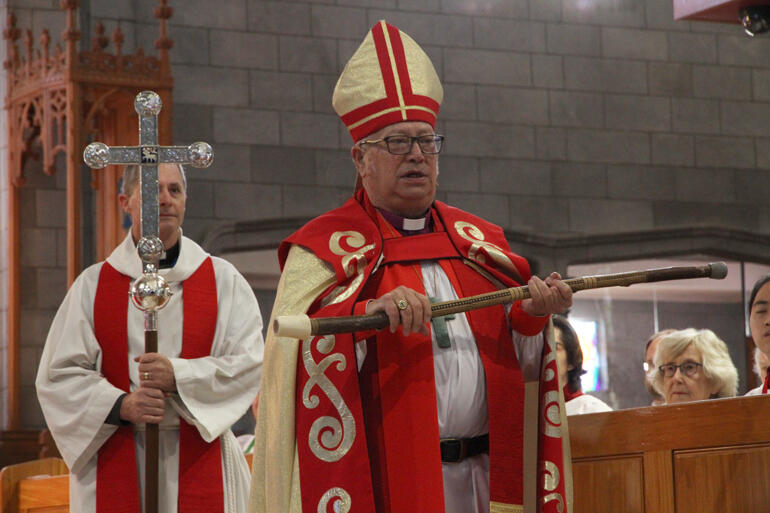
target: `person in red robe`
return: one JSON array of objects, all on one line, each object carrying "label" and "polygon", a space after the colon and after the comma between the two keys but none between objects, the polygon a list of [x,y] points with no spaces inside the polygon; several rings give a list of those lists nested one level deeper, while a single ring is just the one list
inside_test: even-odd
[{"label": "person in red robe", "polygon": [[[479,512],[568,511],[569,475],[564,470],[563,413],[553,348],[542,336],[550,315],[570,307],[573,292],[554,272],[544,280],[531,276],[527,260],[511,252],[500,227],[437,200],[438,156],[445,140],[434,129],[443,91],[430,59],[410,36],[382,20],[374,25],[343,71],[334,91],[333,104],[355,142],[350,153],[358,175],[355,195],[341,207],[316,218],[285,240],[278,250],[282,273],[272,317],[301,313],[319,317],[386,312],[390,326],[384,330],[308,337],[302,341],[270,335],[266,343],[263,388],[257,419],[250,511],[276,513],[295,512],[468,513]],[[430,304],[525,284],[529,286],[532,299],[431,320]]]}]

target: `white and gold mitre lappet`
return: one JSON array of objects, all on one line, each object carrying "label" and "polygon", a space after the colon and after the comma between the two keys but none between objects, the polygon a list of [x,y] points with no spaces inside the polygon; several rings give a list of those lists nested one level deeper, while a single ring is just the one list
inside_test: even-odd
[{"label": "white and gold mitre lappet", "polygon": [[397,28],[381,20],[374,25],[345,67],[335,87],[332,103],[335,110],[345,124],[355,142],[385,126],[403,121],[424,121],[435,127],[436,118],[443,98],[443,90],[435,70],[428,56],[412,38]]}]

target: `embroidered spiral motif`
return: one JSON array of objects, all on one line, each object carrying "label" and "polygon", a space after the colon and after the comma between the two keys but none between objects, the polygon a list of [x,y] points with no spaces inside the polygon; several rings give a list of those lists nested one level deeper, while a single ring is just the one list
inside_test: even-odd
[{"label": "embroidered spiral motif", "polygon": [[561,438],[561,422],[559,402],[559,396],[557,391],[548,391],[543,396],[544,405],[541,426],[542,431],[544,435],[555,438]]},{"label": "embroidered spiral motif", "polygon": [[348,513],[350,510],[352,505],[352,501],[349,494],[343,489],[338,487],[334,487],[325,492],[319,501],[317,513],[328,513],[327,507],[330,501],[334,500],[333,505],[333,509],[334,513]]},{"label": "embroidered spiral motif", "polygon": [[560,473],[557,465],[553,462],[545,460],[540,463],[540,470],[544,480],[544,489],[549,492],[555,490],[559,484],[560,480]]},{"label": "embroidered spiral motif", "polygon": [[362,284],[367,263],[365,253],[376,248],[374,243],[364,246],[366,240],[360,232],[354,231],[339,231],[333,233],[329,241],[329,248],[332,253],[343,257],[341,263],[347,277],[354,279],[346,286],[342,285],[335,288],[329,295],[330,301],[324,301],[324,305],[339,303],[349,298]]},{"label": "embroidered spiral motif", "polygon": [[558,379],[556,371],[556,362],[555,349],[551,346],[553,346],[553,342],[549,339],[547,342],[548,351],[543,360],[542,366],[543,370],[543,377],[545,382],[549,382],[555,379]]},{"label": "embroidered spiral motif", "polygon": [[[356,434],[356,428],[353,416],[340,393],[325,373],[332,364],[336,363],[335,367],[337,371],[342,372],[346,367],[346,357],[340,353],[330,353],[334,349],[335,341],[334,335],[328,335],[304,340],[302,353],[304,366],[308,375],[308,380],[303,389],[302,395],[303,405],[309,409],[315,409],[320,403],[319,396],[311,393],[314,387],[318,386],[330,401],[337,411],[339,418],[328,416],[321,416],[312,423],[308,439],[309,446],[314,455],[323,461],[330,462],[337,461],[347,453],[352,445]],[[313,342],[321,354],[329,354],[318,362],[314,360],[312,352]]]},{"label": "embroidered spiral motif", "polygon": [[508,270],[512,276],[518,276],[518,271],[512,261],[506,256],[504,251],[498,246],[485,240],[485,235],[479,228],[472,224],[464,221],[458,221],[453,225],[459,236],[472,243],[468,251],[468,258],[482,264],[486,264],[486,256],[490,257],[496,266],[504,270]]},{"label": "embroidered spiral motif", "polygon": [[[547,436],[557,438],[561,438],[561,417],[560,410],[558,386],[555,389],[547,391],[542,395],[541,428],[542,432]],[[556,361],[555,351],[551,347],[551,342],[548,341],[548,350],[543,359],[542,367],[543,376],[546,383],[558,378],[555,371]]]},{"label": "embroidered spiral motif", "polygon": [[555,493],[551,493],[541,498],[542,504],[542,511],[546,512],[546,504],[552,501],[557,501],[555,505],[557,513],[562,513],[564,510],[564,500],[561,494]]}]

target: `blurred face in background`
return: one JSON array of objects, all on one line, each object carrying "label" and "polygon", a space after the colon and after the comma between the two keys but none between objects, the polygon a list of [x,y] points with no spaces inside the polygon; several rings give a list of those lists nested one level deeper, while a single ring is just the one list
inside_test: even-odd
[{"label": "blurred face in background", "polygon": [[765,355],[770,355],[770,281],[759,289],[751,306],[750,315],[750,331],[755,344]]},{"label": "blurred face in background", "polygon": [[554,325],[554,335],[556,351],[556,358],[561,386],[566,386],[568,379],[568,371],[575,367],[568,363],[568,357],[563,340],[563,331]]},{"label": "blurred face in background", "polygon": [[652,379],[657,371],[654,365],[654,356],[659,342],[662,337],[657,337],[651,342],[647,348],[645,356],[645,363],[647,363],[645,381],[645,386],[650,394],[657,400],[662,400],[663,398],[654,388],[652,384]]}]

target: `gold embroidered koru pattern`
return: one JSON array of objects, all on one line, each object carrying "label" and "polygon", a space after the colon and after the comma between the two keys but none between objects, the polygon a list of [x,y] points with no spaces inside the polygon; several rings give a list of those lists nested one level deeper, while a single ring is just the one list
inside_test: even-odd
[{"label": "gold embroidered koru pattern", "polygon": [[[559,394],[557,390],[549,390],[543,394],[542,409],[540,426],[544,436],[561,439],[561,415],[559,401]],[[560,513],[564,511],[564,497],[556,491],[561,479],[560,473],[557,464],[551,461],[546,460],[541,462],[539,472],[543,477],[543,487],[546,492],[553,492],[544,494],[541,499],[543,507],[547,502],[557,501],[556,510]],[[549,382],[559,378],[549,364],[557,359],[553,349],[545,356],[543,364],[545,381]]]},{"label": "gold embroidered koru pattern", "polygon": [[318,513],[327,513],[327,507],[330,501],[334,500],[333,509],[334,513],[348,513],[350,510],[352,505],[352,501],[348,493],[343,488],[335,487],[326,491],[320,499],[317,510]]},{"label": "gold embroidered koru pattern", "polygon": [[[337,411],[339,419],[325,415],[316,419],[311,426],[308,438],[308,444],[313,454],[318,458],[326,462],[336,462],[347,453],[355,440],[356,430],[354,417],[337,389],[325,373],[332,364],[336,362],[336,370],[341,372],[345,370],[347,364],[345,356],[340,353],[331,353],[335,345],[335,335],[328,335],[309,338],[303,341],[302,355],[304,366],[308,375],[308,380],[303,389],[302,395],[303,405],[309,409],[315,409],[320,403],[319,396],[311,393],[314,387],[318,386],[331,402]],[[322,358],[320,362],[316,363],[313,357],[312,349],[314,342],[316,351],[329,356]]]},{"label": "gold embroidered koru pattern", "polygon": [[354,231],[339,231],[332,234],[329,241],[329,249],[336,255],[342,256],[342,266],[348,278],[353,278],[349,285],[341,285],[337,287],[327,296],[327,300],[322,303],[323,306],[339,303],[349,298],[362,284],[364,277],[363,273],[367,264],[365,253],[375,248],[375,243],[364,245],[366,241],[361,233]]},{"label": "gold embroidered koru pattern", "polygon": [[479,228],[472,224],[464,221],[456,221],[454,227],[459,235],[472,243],[468,251],[468,257],[472,260],[480,264],[487,264],[487,256],[491,259],[495,267],[499,268],[509,276],[516,277],[519,273],[512,261],[506,256],[504,251],[498,246],[485,240],[485,235]]},{"label": "gold embroidered koru pattern", "polygon": [[[561,477],[557,466],[555,463],[548,461],[544,461],[541,465],[541,472],[544,476],[544,488],[546,492],[553,492],[559,484]],[[542,500],[543,504],[553,501],[557,501],[556,507],[558,512],[562,512],[564,509],[564,500],[560,493],[548,493],[543,496]]]}]

